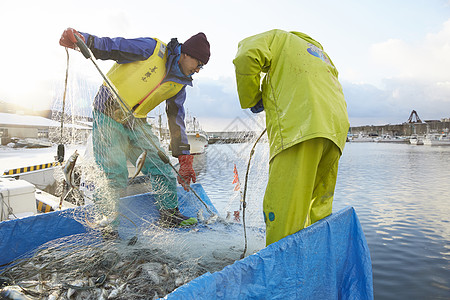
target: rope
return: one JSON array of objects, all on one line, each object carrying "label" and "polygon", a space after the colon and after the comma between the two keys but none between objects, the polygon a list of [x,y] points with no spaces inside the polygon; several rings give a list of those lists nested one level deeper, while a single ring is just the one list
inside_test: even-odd
[{"label": "rope", "polygon": [[0,221],[4,221],[3,217],[4,213],[4,207],[3,205],[5,205],[7,209],[6,215],[6,219],[4,220],[8,220],[10,214],[12,214],[17,220],[17,216],[15,215],[13,210],[10,204],[10,191],[11,190],[7,189],[8,195],[8,202],[7,204],[4,198],[3,193],[0,192],[1,201],[0,203],[2,206],[1,216],[0,217]]},{"label": "rope", "polygon": [[67,88],[68,80],[69,62],[69,53],[67,48],[65,48],[67,56],[66,72],[65,79],[65,84],[63,98],[62,109],[61,122],[60,139],[60,143],[62,143],[63,135],[64,114],[65,110],[65,103]]},{"label": "rope", "polygon": [[57,149],[57,158],[58,162],[62,163],[64,160],[64,155],[63,132],[64,123],[65,107],[65,103],[67,91],[68,78],[69,64],[69,53],[67,48],[65,48],[67,56],[66,70],[65,83],[63,98],[62,108],[61,117],[60,138],[60,142]]},{"label": "rope", "polygon": [[252,157],[254,153],[254,150],[257,144],[266,131],[266,128],[265,128],[255,142],[250,152],[250,154],[246,173],[245,180],[244,188],[243,205],[243,224],[244,234],[245,244],[243,253],[240,258],[244,258],[247,250],[247,236],[246,231],[245,216],[246,200],[246,196],[248,179],[250,164]]}]

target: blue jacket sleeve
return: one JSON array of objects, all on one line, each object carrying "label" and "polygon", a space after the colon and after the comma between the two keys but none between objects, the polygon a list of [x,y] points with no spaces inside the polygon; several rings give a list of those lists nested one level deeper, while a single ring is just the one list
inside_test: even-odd
[{"label": "blue jacket sleeve", "polygon": [[89,49],[91,50],[96,59],[107,60],[114,60],[120,64],[143,60],[145,60],[152,55],[157,44],[156,40],[147,37],[143,38],[127,39],[120,37],[113,38],[105,37],[99,37],[86,33],[80,32],[83,36]]},{"label": "blue jacket sleeve", "polygon": [[177,157],[180,155],[190,155],[190,146],[188,143],[184,119],[185,119],[184,103],[186,98],[186,87],[183,87],[181,91],[176,95],[170,99],[166,100],[166,113],[168,118],[168,122],[171,139],[170,145],[172,152],[172,156]]}]

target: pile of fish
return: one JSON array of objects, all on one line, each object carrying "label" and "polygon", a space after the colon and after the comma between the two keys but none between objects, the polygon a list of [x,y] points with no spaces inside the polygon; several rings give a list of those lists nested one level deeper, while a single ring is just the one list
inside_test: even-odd
[{"label": "pile of fish", "polygon": [[57,244],[54,240],[49,244],[44,245],[31,257],[17,260],[8,267],[0,271],[0,299],[157,299],[164,296],[185,283],[199,276],[207,271],[197,260],[182,261],[165,253],[160,249],[152,249],[145,245],[129,247],[125,242],[107,241],[97,237],[83,235],[69,238],[62,238]]}]

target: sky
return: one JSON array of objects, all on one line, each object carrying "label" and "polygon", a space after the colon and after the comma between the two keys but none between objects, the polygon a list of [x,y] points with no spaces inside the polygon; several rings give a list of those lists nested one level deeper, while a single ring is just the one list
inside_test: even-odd
[{"label": "sky", "polygon": [[[82,0],[74,1],[19,0],[1,2],[0,9],[1,47],[0,100],[20,104],[37,110],[55,108],[63,96],[67,57],[65,49],[59,45],[59,38],[67,27],[99,36],[135,38],[149,36],[168,42],[175,36],[181,43],[198,32],[205,32],[211,45],[211,59],[204,69],[194,76],[194,87],[187,89],[186,108],[190,116],[195,116],[206,131],[220,131],[234,126],[239,120],[252,117],[248,110],[242,110],[239,104],[232,61],[236,53],[238,42],[246,37],[273,29],[304,32],[320,42],[337,68],[347,103],[350,126],[396,124],[406,122],[412,110],[416,110],[422,120],[450,118],[450,0],[359,0],[272,1],[260,0],[144,1],[90,1]],[[102,78],[91,62],[75,51],[69,49],[69,79],[67,97],[73,109],[88,109]],[[105,74],[114,62],[97,61]],[[165,111],[161,106],[154,110],[155,115]]]}]

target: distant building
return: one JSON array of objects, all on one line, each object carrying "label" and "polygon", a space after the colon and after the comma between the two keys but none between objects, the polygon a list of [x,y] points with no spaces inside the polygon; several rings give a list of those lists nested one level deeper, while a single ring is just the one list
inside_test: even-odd
[{"label": "distant building", "polygon": [[[55,139],[56,133],[52,136],[51,132],[60,131],[61,123],[50,119],[38,116],[21,115],[6,113],[0,113],[0,142],[3,146],[10,142],[12,138],[16,138],[20,139],[29,138],[45,139],[51,141]],[[64,139],[75,138],[76,140],[85,141],[91,132],[92,128],[89,123],[81,124],[66,124],[65,122],[64,127],[65,130],[64,135]]]}]

